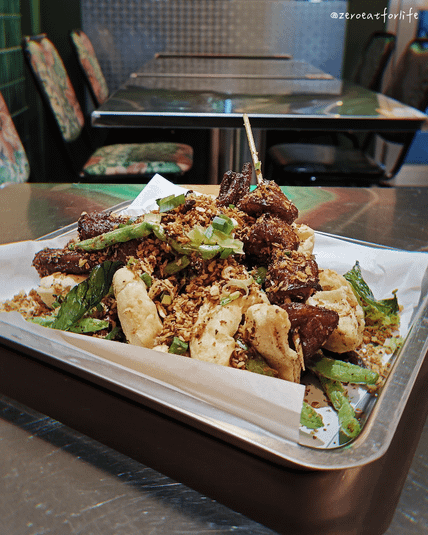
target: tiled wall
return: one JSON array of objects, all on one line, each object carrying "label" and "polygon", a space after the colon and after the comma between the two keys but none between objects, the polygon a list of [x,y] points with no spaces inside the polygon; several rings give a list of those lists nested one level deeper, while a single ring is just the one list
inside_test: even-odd
[{"label": "tiled wall", "polygon": [[346,11],[347,1],[337,0],[320,2],[259,0],[82,0],[82,26],[92,40],[111,91],[117,88],[131,72],[137,69],[158,51],[181,52],[241,53],[290,53],[297,59],[303,59],[338,77],[341,73],[346,21],[332,18],[331,12]]},{"label": "tiled wall", "polygon": [[25,104],[25,85],[23,57],[21,47],[21,27],[20,0],[0,0],[0,90],[2,93],[17,126],[20,124],[22,114],[27,108]]}]

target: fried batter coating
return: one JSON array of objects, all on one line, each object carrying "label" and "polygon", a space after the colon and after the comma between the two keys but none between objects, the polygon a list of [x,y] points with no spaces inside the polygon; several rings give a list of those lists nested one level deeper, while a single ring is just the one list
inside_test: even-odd
[{"label": "fried batter coating", "polygon": [[291,330],[298,331],[305,361],[309,359],[323,346],[339,323],[339,316],[337,312],[332,310],[302,303],[286,303],[281,306],[288,314],[291,325]]},{"label": "fried batter coating", "polygon": [[217,204],[220,206],[227,206],[231,204],[235,205],[240,199],[250,191],[250,187],[252,172],[252,167],[251,163],[244,163],[241,174],[231,171],[227,171],[224,175],[220,185],[219,194],[217,200]]},{"label": "fried batter coating", "polygon": [[215,363],[226,366],[230,366],[230,359],[235,349],[236,345],[234,336],[237,331],[243,316],[251,306],[257,303],[261,303],[268,304],[266,297],[260,290],[252,289],[248,295],[243,295],[239,298],[226,305],[215,304],[207,300],[199,310],[198,319],[194,327],[194,334],[190,341],[189,349],[191,357],[202,361]]},{"label": "fried batter coating", "polygon": [[281,308],[277,306],[263,303],[254,305],[249,308],[245,316],[245,322],[243,328],[245,340],[262,355],[271,367],[278,371],[279,378],[294,382],[300,382],[300,376],[302,368],[302,364],[297,353],[289,346],[288,336],[291,325],[287,313]]},{"label": "fried batter coating", "polygon": [[128,268],[124,267],[116,271],[113,278],[113,287],[117,305],[117,310],[122,328],[127,340],[130,344],[149,348],[153,347],[155,338],[160,332],[163,327],[158,315],[156,305],[148,296],[145,283]]},{"label": "fried batter coating", "polygon": [[310,295],[312,295],[316,289],[320,289],[318,273],[318,266],[313,257],[296,251],[285,251],[279,248],[275,248],[272,253],[271,257],[271,261],[267,269],[265,286],[267,295],[271,303],[279,305],[289,301],[306,301]]},{"label": "fried batter coating", "polygon": [[315,293],[309,298],[308,303],[309,304],[326,308],[336,311],[339,316],[339,321],[338,325],[325,343],[324,347],[329,350],[338,353],[342,353],[354,350],[362,344],[363,340],[363,334],[365,326],[364,312],[357,300],[349,283],[344,277],[333,270],[328,269],[326,270],[320,270],[320,283],[322,290]]},{"label": "fried batter coating", "polygon": [[269,213],[279,217],[289,224],[293,223],[298,218],[298,209],[286,196],[278,185],[273,181],[264,180],[253,190],[240,199],[237,205],[239,209],[251,215],[258,217],[265,213]]}]

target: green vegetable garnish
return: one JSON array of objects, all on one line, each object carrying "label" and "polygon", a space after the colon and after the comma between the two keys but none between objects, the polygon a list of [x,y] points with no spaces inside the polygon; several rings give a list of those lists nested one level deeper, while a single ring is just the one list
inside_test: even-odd
[{"label": "green vegetable garnish", "polygon": [[148,273],[144,272],[143,274],[142,272],[141,278],[146,285],[148,289],[149,288],[150,288],[152,284],[152,278]]},{"label": "green vegetable garnish", "polygon": [[233,301],[237,299],[241,296],[241,293],[239,291],[235,291],[235,292],[220,299],[220,305],[223,306],[228,304]]},{"label": "green vegetable garnish", "polygon": [[178,337],[174,337],[168,352],[180,355],[184,354],[187,350],[188,348],[188,344],[179,338]]},{"label": "green vegetable garnish", "polygon": [[340,430],[347,438],[355,438],[360,433],[361,429],[360,425],[356,417],[355,412],[346,394],[346,392],[342,384],[338,381],[331,380],[324,377],[320,377],[320,381],[327,396],[338,414]]},{"label": "green vegetable garnish", "polygon": [[174,194],[161,199],[157,199],[156,202],[159,207],[159,212],[163,213],[171,210],[185,203],[185,193],[175,196]]},{"label": "green vegetable garnish", "polygon": [[186,256],[184,255],[167,264],[164,271],[166,275],[172,275],[180,271],[185,268],[190,264],[190,259]]},{"label": "green vegetable garnish", "polygon": [[144,221],[142,222],[122,227],[82,241],[70,244],[69,249],[81,249],[87,251],[95,251],[102,250],[112,245],[129,241],[133,239],[147,237],[153,232],[160,234],[164,231],[159,224],[153,223],[149,221]]},{"label": "green vegetable garnish", "polygon": [[[103,320],[95,318],[87,317],[83,317],[77,321],[74,325],[70,326],[67,330],[71,332],[78,333],[91,333],[100,331],[109,327],[109,324],[108,320]],[[51,328],[56,318],[55,316],[42,316],[38,317],[29,318],[28,321],[35,323],[42,326]]]},{"label": "green vegetable garnish", "polygon": [[371,290],[362,277],[361,269],[358,260],[352,269],[344,275],[345,279],[350,283],[359,303],[364,311],[366,320],[370,320],[373,324],[377,323],[385,325],[400,325],[398,301],[396,295],[396,291],[393,292],[393,298],[381,300],[376,300]]},{"label": "green vegetable garnish", "polygon": [[322,427],[324,423],[321,415],[307,403],[303,402],[300,418],[300,424],[310,429],[316,429]]},{"label": "green vegetable garnish", "polygon": [[122,332],[122,331],[121,327],[117,326],[113,328],[105,337],[106,340],[115,340]]},{"label": "green vegetable garnish", "polygon": [[347,362],[326,357],[319,358],[314,358],[307,363],[307,367],[313,371],[317,375],[333,380],[345,383],[375,385],[380,375],[379,374],[369,369]]},{"label": "green vegetable garnish", "polygon": [[278,377],[278,372],[274,369],[269,366],[264,358],[260,356],[249,356],[247,360],[245,365],[245,369],[252,372],[273,377]]},{"label": "green vegetable garnish", "polygon": [[262,267],[258,267],[254,275],[253,274],[254,279],[259,285],[263,285],[266,279],[267,269],[268,268],[264,267],[260,266]]},{"label": "green vegetable garnish", "polygon": [[89,311],[99,303],[109,293],[114,273],[124,264],[121,262],[106,261],[92,269],[88,278],[72,288],[65,298],[51,327],[60,330],[68,330]]},{"label": "green vegetable garnish", "polygon": [[215,217],[214,218],[212,222],[212,227],[216,230],[220,231],[226,235],[230,235],[235,226],[235,225],[232,219],[227,216],[223,214],[220,215]]}]

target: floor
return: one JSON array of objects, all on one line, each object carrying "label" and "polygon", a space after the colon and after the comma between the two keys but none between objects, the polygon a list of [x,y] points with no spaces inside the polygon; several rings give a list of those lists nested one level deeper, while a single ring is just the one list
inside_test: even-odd
[{"label": "floor", "polygon": [[405,164],[395,178],[390,182],[397,186],[428,186],[428,131],[424,129],[417,134],[407,155]]},{"label": "floor", "polygon": [[395,178],[390,181],[392,185],[397,186],[428,186],[428,164],[419,164],[407,163],[403,165],[400,171]]}]

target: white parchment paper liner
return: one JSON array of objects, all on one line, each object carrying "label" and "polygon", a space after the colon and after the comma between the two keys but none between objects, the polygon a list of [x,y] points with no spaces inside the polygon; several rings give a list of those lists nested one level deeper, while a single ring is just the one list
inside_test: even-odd
[{"label": "white parchment paper liner", "polygon": [[[45,328],[26,322],[17,313],[1,313],[0,318],[2,322],[17,325],[29,334],[33,332],[72,348],[78,348],[88,353],[93,357],[110,361],[114,365],[134,370],[136,374],[184,393],[194,399],[202,400],[229,413],[278,436],[298,442],[300,414],[304,393],[304,386],[247,372],[133,346]],[[422,284],[428,265],[428,254],[376,248],[356,244],[332,237],[317,234],[314,253],[320,268],[331,268],[342,274],[351,268],[357,259],[360,263],[364,277],[378,299],[391,297],[392,289],[397,289],[399,302],[404,307],[401,329],[403,336],[408,332],[412,316],[420,300]],[[70,239],[70,235],[52,240],[19,242],[0,246],[0,300],[10,299],[21,290],[27,291],[38,286],[39,278],[31,263],[36,252],[46,247],[62,247]],[[157,174],[125,212],[131,215],[138,215],[156,208],[156,199],[173,193],[177,194],[183,191],[181,187],[174,185]]]}]

